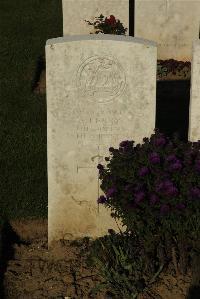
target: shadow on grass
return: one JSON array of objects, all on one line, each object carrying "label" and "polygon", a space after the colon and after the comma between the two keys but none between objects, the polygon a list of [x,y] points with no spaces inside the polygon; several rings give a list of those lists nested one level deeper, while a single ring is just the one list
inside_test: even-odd
[{"label": "shadow on grass", "polygon": [[28,242],[21,241],[19,236],[15,233],[12,227],[7,219],[6,218],[2,226],[1,233],[0,231],[1,237],[1,251],[0,255],[1,259],[0,266],[0,298],[2,299],[6,298],[6,291],[4,288],[4,276],[6,272],[9,260],[12,260],[14,257],[14,250],[13,245],[15,244],[19,245],[22,244],[27,246]]},{"label": "shadow on grass", "polygon": [[36,70],[35,75],[32,82],[31,86],[31,90],[33,93],[38,84],[42,70],[44,70],[46,68],[45,57],[44,55],[40,55],[37,60],[36,65]]}]

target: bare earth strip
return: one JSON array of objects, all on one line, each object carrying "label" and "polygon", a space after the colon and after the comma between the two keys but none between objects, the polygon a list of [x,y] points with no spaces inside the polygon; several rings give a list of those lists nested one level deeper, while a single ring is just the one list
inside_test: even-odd
[{"label": "bare earth strip", "polygon": [[[89,293],[92,287],[102,280],[98,275],[97,269],[92,269],[87,267],[85,261],[88,250],[88,245],[80,240],[79,244],[73,245],[67,240],[62,240],[55,242],[52,249],[48,251],[47,238],[47,220],[15,220],[10,223],[13,229],[19,236],[21,240],[30,242],[26,245],[14,245],[15,253],[13,259],[9,261],[6,273],[4,279],[4,284],[6,291],[6,298],[16,298],[20,299],[25,298],[37,299],[48,298],[64,298],[68,296],[70,299],[75,298],[93,298],[97,299],[112,298],[105,295],[106,290],[93,297]],[[148,299],[152,298],[163,299],[185,299],[186,294],[191,282],[191,275],[190,271],[185,277],[180,276],[176,278],[169,266],[167,273],[161,273],[158,281],[153,284],[151,289],[148,293],[140,294],[138,299]]]}]

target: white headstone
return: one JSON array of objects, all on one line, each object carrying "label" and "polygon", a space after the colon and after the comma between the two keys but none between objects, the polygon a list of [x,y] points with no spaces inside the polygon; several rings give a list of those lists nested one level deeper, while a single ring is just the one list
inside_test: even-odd
[{"label": "white headstone", "polygon": [[109,227],[118,231],[116,223],[110,215],[111,211],[100,205],[98,210],[97,198],[104,193],[99,189],[98,172],[97,163],[105,164],[104,157],[109,156],[109,147],[118,147],[120,142],[124,140],[133,140],[137,143],[141,143],[144,137],[150,137],[155,127],[156,99],[156,73],[157,49],[155,43],[146,40],[116,35],[88,35],[86,36],[73,36],[48,40],[46,46],[47,110],[47,137],[48,159],[48,224],[49,244],[54,240],[63,238],[74,239],[85,236],[96,238],[106,234]]},{"label": "white headstone", "polygon": [[[89,26],[89,24],[83,20],[87,20],[93,22],[95,17],[99,17],[101,13],[106,17],[113,15],[122,22],[124,27],[128,29],[129,23],[129,0],[62,0],[63,10],[63,35],[81,35],[90,34],[90,32],[93,32],[93,26]],[[126,34],[129,35],[129,30],[127,30]]]},{"label": "white headstone", "polygon": [[200,14],[200,1],[198,0],[135,0],[135,19],[134,36],[149,39],[157,42],[158,50],[158,59],[174,59],[184,61],[191,61],[192,51],[192,41],[199,38]]},{"label": "white headstone", "polygon": [[191,67],[191,80],[190,97],[189,118],[189,125],[188,140],[192,142],[197,142],[195,141],[200,140],[200,41],[195,41],[193,44],[193,51]]}]

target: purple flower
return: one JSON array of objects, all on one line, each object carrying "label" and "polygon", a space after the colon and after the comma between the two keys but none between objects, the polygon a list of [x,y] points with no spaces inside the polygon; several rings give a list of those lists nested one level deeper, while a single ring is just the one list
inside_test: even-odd
[{"label": "purple flower", "polygon": [[177,158],[175,154],[172,154],[168,156],[167,155],[166,160],[168,162],[174,162],[178,159]]},{"label": "purple flower", "polygon": [[161,192],[167,189],[172,187],[173,185],[173,184],[170,180],[166,179],[165,181],[159,182],[156,183],[155,188],[156,192]]},{"label": "purple flower", "polygon": [[168,179],[163,182],[164,186],[164,188],[169,188],[173,186],[173,182]]},{"label": "purple flower", "polygon": [[132,149],[132,144],[133,146],[134,141],[130,141],[126,140],[124,141],[122,141],[119,146],[119,151],[126,154],[127,153]]},{"label": "purple flower", "polygon": [[170,196],[177,196],[178,194],[178,189],[174,186],[167,188],[164,192],[165,195]]},{"label": "purple flower", "polygon": [[186,205],[182,203],[177,203],[179,204],[175,204],[177,205],[175,206],[177,210],[182,210],[186,208]]},{"label": "purple flower", "polygon": [[178,193],[178,189],[173,185],[173,181],[172,183],[171,181],[167,179],[167,180],[164,181],[157,184],[156,184],[155,188],[156,192],[160,192],[164,194],[164,195],[171,196],[176,196]]},{"label": "purple flower", "polygon": [[149,171],[147,167],[145,166],[141,167],[141,168],[138,173],[140,177],[141,176],[144,176],[149,173]]},{"label": "purple flower", "polygon": [[165,204],[163,204],[160,209],[160,214],[165,215],[163,214],[167,214],[170,210],[170,209],[169,205]]},{"label": "purple flower", "polygon": [[106,193],[106,196],[107,198],[112,196],[116,191],[117,193],[117,189],[114,185],[113,187],[109,188]]},{"label": "purple flower", "polygon": [[98,204],[102,204],[106,202],[107,200],[105,196],[101,195],[98,199],[97,202]]},{"label": "purple flower", "polygon": [[133,191],[134,189],[133,185],[129,184],[125,186],[124,190],[127,192]]},{"label": "purple flower", "polygon": [[154,140],[154,145],[157,146],[161,146],[166,144],[166,139],[162,136],[159,137]]},{"label": "purple flower", "polygon": [[170,196],[174,196],[178,195],[178,189],[172,184],[174,183],[169,180],[165,180],[167,181],[164,181],[164,186],[163,191],[165,195]]},{"label": "purple flower", "polygon": [[192,199],[200,198],[200,189],[197,187],[193,187],[192,189],[191,187],[190,194],[191,198],[192,196]]},{"label": "purple flower", "polygon": [[145,197],[145,193],[142,191],[140,191],[134,194],[135,199],[135,203],[138,204],[143,201],[144,197]]},{"label": "purple flower", "polygon": [[121,147],[126,147],[128,145],[129,141],[127,140],[123,141],[118,145]]},{"label": "purple flower", "polygon": [[141,183],[138,183],[138,184],[133,187],[135,188],[133,188],[136,193],[139,191],[143,191],[141,190],[145,188],[145,185]]},{"label": "purple flower", "polygon": [[163,182],[159,182],[161,183],[157,183],[155,184],[155,188],[156,192],[158,192],[162,191],[164,184]]},{"label": "purple flower", "polygon": [[152,193],[149,195],[149,199],[150,205],[154,205],[159,202],[159,198],[156,194]]},{"label": "purple flower", "polygon": [[149,161],[153,164],[161,163],[160,162],[160,156],[155,152],[154,152],[150,154],[149,157]]},{"label": "purple flower", "polygon": [[198,171],[200,171],[200,160],[197,160],[195,163],[195,169]]},{"label": "purple flower", "polygon": [[174,164],[173,162],[169,167],[169,171],[174,171],[181,170],[182,169],[182,165],[180,161],[178,160],[176,160]]},{"label": "purple flower", "polygon": [[125,147],[118,149],[122,152],[125,153],[129,152],[130,148],[129,146],[125,146]]}]

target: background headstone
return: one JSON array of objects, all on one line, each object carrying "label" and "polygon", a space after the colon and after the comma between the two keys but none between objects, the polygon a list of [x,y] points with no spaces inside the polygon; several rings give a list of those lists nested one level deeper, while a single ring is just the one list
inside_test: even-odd
[{"label": "background headstone", "polygon": [[192,51],[192,42],[199,38],[200,12],[200,1],[198,0],[147,0],[135,0],[135,13],[134,36],[149,39],[157,42],[158,50],[158,59],[172,59],[184,61],[191,61]]},{"label": "background headstone", "polygon": [[[129,21],[129,0],[62,0],[63,10],[63,36],[68,35],[81,35],[90,34],[90,32],[93,32],[93,26],[89,26],[89,24],[83,20],[87,20],[93,22],[95,17],[99,17],[101,13],[106,17],[113,15],[122,22],[124,27],[128,29]],[[129,28],[126,33],[128,36],[129,32]]]},{"label": "background headstone", "polygon": [[190,95],[189,116],[189,123],[188,140],[192,142],[197,142],[195,141],[200,140],[200,41],[197,41],[193,42],[192,60],[191,67],[191,82]]},{"label": "background headstone", "polygon": [[124,140],[133,140],[137,143],[141,143],[144,137],[150,137],[155,127],[156,99],[156,70],[157,50],[156,43],[131,37],[107,35],[101,35],[73,36],[48,40],[46,46],[47,110],[47,137],[48,159],[48,230],[49,242],[62,238],[71,239],[87,236],[95,238],[107,234],[107,230],[111,228],[118,231],[117,225],[110,215],[111,211],[102,206],[97,204],[97,198],[103,194],[99,187],[97,163],[105,164],[104,157],[109,156],[109,147],[118,147],[120,142]]}]

